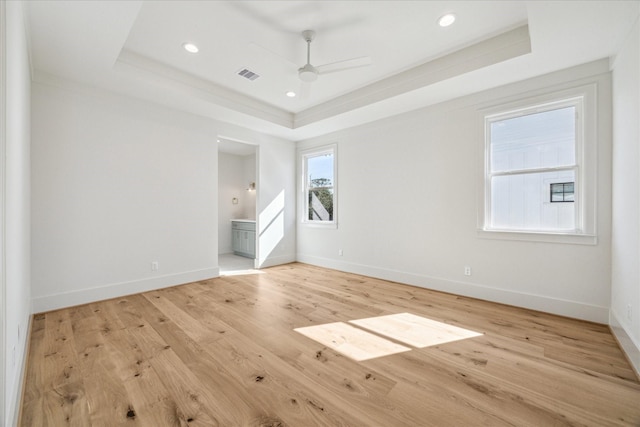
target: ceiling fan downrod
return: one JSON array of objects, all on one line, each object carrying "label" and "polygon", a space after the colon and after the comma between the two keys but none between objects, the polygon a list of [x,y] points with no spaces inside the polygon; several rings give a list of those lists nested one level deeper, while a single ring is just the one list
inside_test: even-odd
[{"label": "ceiling fan downrod", "polygon": [[310,49],[311,43],[315,36],[315,32],[312,30],[306,30],[301,33],[303,37],[307,43],[307,63],[302,67],[298,71],[300,80],[304,82],[312,82],[316,80],[318,76],[318,71],[315,67],[310,64]]}]

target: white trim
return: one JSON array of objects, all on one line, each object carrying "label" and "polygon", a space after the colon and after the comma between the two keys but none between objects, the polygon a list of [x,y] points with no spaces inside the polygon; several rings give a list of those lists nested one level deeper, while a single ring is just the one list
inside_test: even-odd
[{"label": "white trim", "polygon": [[525,241],[570,244],[593,245],[598,244],[598,239],[596,235],[579,233],[561,233],[539,232],[528,232],[513,230],[501,230],[495,229],[489,230],[477,229],[477,235],[479,238],[503,240]]},{"label": "white trim", "polygon": [[300,262],[381,279],[448,293],[480,299],[558,315],[605,324],[607,324],[609,315],[609,308],[573,301],[533,294],[513,291],[465,282],[455,281],[440,278],[365,265],[334,260],[310,255],[298,254],[297,259]]},{"label": "white trim", "polygon": [[25,334],[25,344],[19,367],[16,375],[18,379],[17,386],[15,393],[16,399],[11,408],[10,420],[12,420],[12,425],[17,426],[20,421],[20,417],[22,413],[22,408],[24,393],[24,388],[26,383],[27,365],[28,358],[31,345],[31,337],[33,316],[31,313],[28,318]]},{"label": "white trim", "polygon": [[466,73],[531,53],[531,43],[528,25],[525,24],[488,39],[482,40],[443,55],[432,60],[337,97],[294,114],[294,129],[321,122],[334,117],[389,100],[394,97],[456,77]]},{"label": "white trim", "polygon": [[0,0],[0,366],[0,424],[6,423],[6,389],[7,385],[6,364],[6,336],[5,332],[6,318],[6,197],[6,117],[6,41],[7,37],[6,14],[6,0]]},{"label": "white trim", "polygon": [[127,49],[123,49],[117,59],[114,67],[131,75],[137,75],[148,81],[157,81],[176,90],[234,110],[241,113],[253,116],[277,125],[283,126],[289,129],[293,129],[293,114],[277,107],[210,81],[182,71],[178,69]]},{"label": "white trim", "polygon": [[[300,182],[301,187],[300,222],[303,226],[322,228],[337,228],[338,220],[338,143],[319,146],[299,151],[299,159],[301,163]],[[307,201],[307,182],[306,178],[307,170],[307,163],[306,158],[311,157],[322,156],[324,154],[331,154],[333,157],[333,221],[318,221],[308,220]]]},{"label": "white trim", "polygon": [[[523,98],[505,100],[478,107],[480,144],[478,197],[477,222],[478,236],[483,238],[593,245],[597,244],[596,214],[597,210],[597,164],[598,142],[598,107],[597,86],[600,81],[600,77],[594,77],[591,82],[583,82],[578,86],[562,86],[545,93]],[[490,159],[489,150],[487,123],[497,118],[505,119],[561,107],[573,104],[580,119],[576,124],[576,165],[571,166],[576,170],[576,226],[577,230],[563,231],[496,229],[487,225],[491,205],[490,196],[489,163]]]},{"label": "white trim", "polygon": [[636,342],[630,334],[628,334],[626,329],[618,319],[615,312],[611,309],[609,317],[609,323],[611,331],[617,340],[621,348],[627,357],[637,376],[640,378],[640,343]]},{"label": "white trim", "polygon": [[53,310],[68,307],[144,292],[187,283],[219,277],[219,267],[211,267],[204,269],[131,281],[117,283],[101,286],[54,294],[36,297],[32,298],[34,314]]},{"label": "white trim", "polygon": [[[262,261],[262,263],[255,268],[265,268],[280,265],[296,262],[296,257],[292,253],[288,255],[284,255],[272,257],[269,257]],[[256,258],[256,263],[258,260]]]}]

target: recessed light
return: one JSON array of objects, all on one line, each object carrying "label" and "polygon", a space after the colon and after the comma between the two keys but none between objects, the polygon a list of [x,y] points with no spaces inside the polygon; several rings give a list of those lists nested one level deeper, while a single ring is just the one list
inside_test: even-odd
[{"label": "recessed light", "polygon": [[194,44],[189,42],[185,42],[182,46],[187,52],[192,53],[194,54],[199,52],[199,48]]},{"label": "recessed light", "polygon": [[292,91],[288,91],[287,93],[286,91],[286,96],[290,97],[291,98],[295,97],[296,95],[296,93]]},{"label": "recessed light", "polygon": [[445,27],[449,26],[454,23],[456,19],[456,15],[452,13],[447,13],[439,18],[437,22],[441,27]]}]

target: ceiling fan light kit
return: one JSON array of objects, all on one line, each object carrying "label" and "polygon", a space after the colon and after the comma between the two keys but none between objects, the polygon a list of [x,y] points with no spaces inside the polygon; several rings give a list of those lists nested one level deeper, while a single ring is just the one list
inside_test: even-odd
[{"label": "ceiling fan light kit", "polygon": [[307,63],[307,64],[302,67],[298,70],[298,74],[301,81],[308,83],[312,82],[316,80],[318,76],[318,72],[317,69],[310,64]]}]

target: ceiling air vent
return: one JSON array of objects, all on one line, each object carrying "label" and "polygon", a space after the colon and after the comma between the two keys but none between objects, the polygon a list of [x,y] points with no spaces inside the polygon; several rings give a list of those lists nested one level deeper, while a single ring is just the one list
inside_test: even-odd
[{"label": "ceiling air vent", "polygon": [[253,81],[259,78],[260,76],[256,73],[245,68],[241,70],[237,73],[237,74],[251,81]]}]

